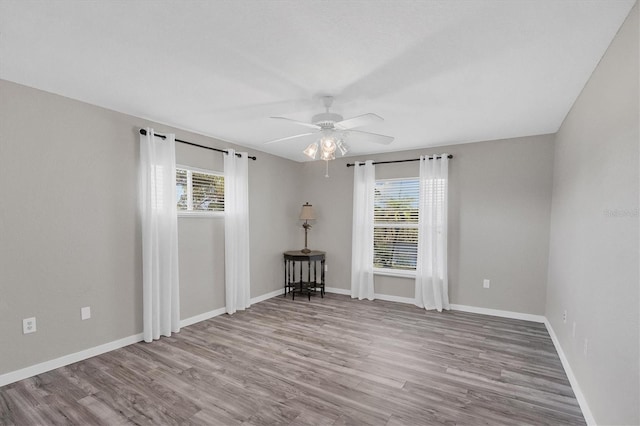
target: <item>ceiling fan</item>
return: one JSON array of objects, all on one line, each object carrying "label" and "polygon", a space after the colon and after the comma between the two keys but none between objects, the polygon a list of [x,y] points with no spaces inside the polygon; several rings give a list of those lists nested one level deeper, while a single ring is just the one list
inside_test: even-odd
[{"label": "ceiling fan", "polygon": [[382,117],[373,113],[369,113],[347,119],[338,114],[329,111],[333,101],[333,96],[324,96],[322,100],[325,107],[325,112],[314,115],[309,123],[282,117],[270,117],[274,119],[285,120],[314,130],[313,131],[265,142],[265,144],[269,144],[302,138],[313,135],[318,133],[319,139],[307,147],[303,152],[314,160],[320,147],[320,159],[327,161],[335,159],[335,152],[337,148],[344,156],[348,151],[348,147],[345,142],[346,137],[356,137],[364,141],[382,144],[390,144],[394,139],[393,137],[353,129],[383,121]]}]

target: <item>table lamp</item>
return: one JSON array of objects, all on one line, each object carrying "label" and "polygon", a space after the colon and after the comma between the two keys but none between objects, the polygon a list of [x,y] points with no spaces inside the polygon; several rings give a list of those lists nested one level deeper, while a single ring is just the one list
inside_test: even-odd
[{"label": "table lamp", "polygon": [[302,225],[305,231],[305,247],[300,251],[303,253],[310,253],[311,251],[307,246],[307,235],[308,231],[312,226],[307,221],[316,219],[315,212],[312,205],[307,202],[302,206],[302,208],[299,219],[305,221],[303,225]]}]

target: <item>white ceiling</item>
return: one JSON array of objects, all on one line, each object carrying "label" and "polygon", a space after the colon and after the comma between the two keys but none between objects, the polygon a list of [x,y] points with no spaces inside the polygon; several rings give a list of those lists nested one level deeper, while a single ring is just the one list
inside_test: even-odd
[{"label": "white ceiling", "polygon": [[328,94],[336,97],[333,110],[347,118],[369,112],[383,116],[386,121],[361,129],[396,137],[389,146],[353,141],[351,155],[374,153],[556,132],[565,116],[636,0],[432,1],[399,0],[159,1],[0,1],[0,78],[222,139],[298,161],[306,160],[301,151],[311,140],[263,145],[265,141],[306,132],[306,128],[267,117],[280,116],[305,121],[323,110],[319,96]]}]

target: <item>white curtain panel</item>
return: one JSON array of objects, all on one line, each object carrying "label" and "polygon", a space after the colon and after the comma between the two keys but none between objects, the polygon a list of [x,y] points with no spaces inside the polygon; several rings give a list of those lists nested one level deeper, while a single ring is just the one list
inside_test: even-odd
[{"label": "white curtain panel", "polygon": [[374,300],[373,259],[374,225],[375,167],[372,161],[368,161],[363,164],[358,162],[355,163],[354,172],[353,213],[352,246],[351,298]]},{"label": "white curtain panel", "polygon": [[442,154],[439,159],[435,156],[430,158],[424,156],[420,156],[420,178],[418,241],[415,292],[415,305],[430,310],[435,309],[440,312],[444,309],[450,309],[448,295],[447,247],[448,163],[448,154]]},{"label": "white curtain panel", "polygon": [[226,313],[232,314],[239,310],[244,310],[250,306],[250,274],[249,270],[250,262],[249,217],[248,182],[248,154],[243,152],[239,158],[234,150],[229,149],[228,154],[224,156],[225,198],[225,285]]},{"label": "white curtain panel", "polygon": [[173,134],[168,134],[165,139],[154,137],[154,129],[147,128],[147,135],[140,135],[140,207],[142,227],[143,271],[143,335],[146,342],[180,331],[177,221],[175,148],[175,139]]}]

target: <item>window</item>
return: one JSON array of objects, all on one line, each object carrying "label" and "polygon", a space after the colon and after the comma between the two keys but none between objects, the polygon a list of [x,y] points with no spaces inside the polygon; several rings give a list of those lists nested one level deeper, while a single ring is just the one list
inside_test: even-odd
[{"label": "window", "polygon": [[176,193],[178,214],[182,216],[214,216],[220,213],[224,212],[224,176],[220,173],[181,166],[178,166],[176,170]]},{"label": "window", "polygon": [[[417,263],[419,205],[420,183],[418,178],[405,178],[401,179],[388,179],[376,180],[374,204],[374,272],[395,275],[405,275],[414,276]],[[432,179],[427,181],[425,192],[426,200],[437,199],[439,203],[444,199],[445,179]],[[438,239],[442,238],[442,225],[443,221],[441,209],[436,209],[436,215],[434,219]]]},{"label": "window", "polygon": [[385,179],[376,181],[374,204],[374,269],[382,270],[409,271],[415,271],[417,257],[419,181],[416,177],[406,179]]}]

